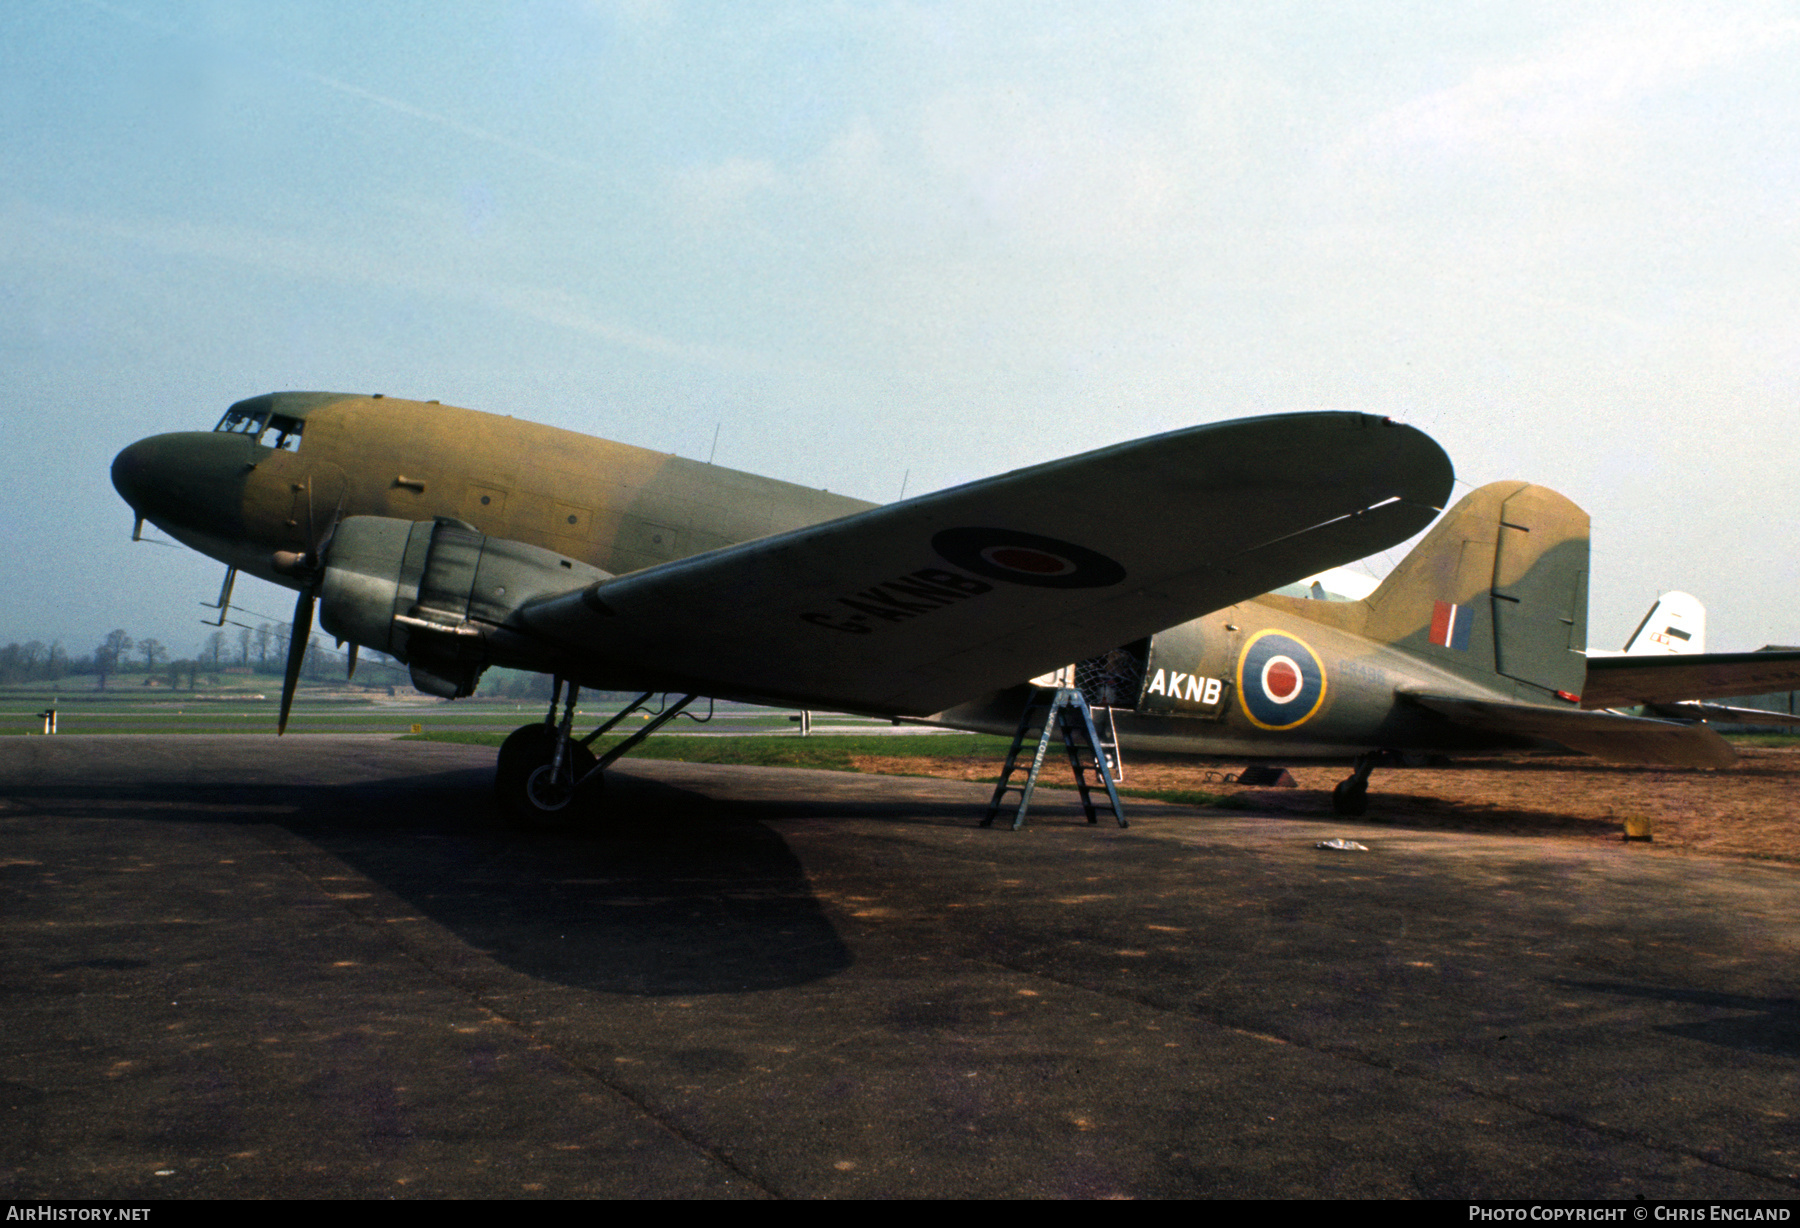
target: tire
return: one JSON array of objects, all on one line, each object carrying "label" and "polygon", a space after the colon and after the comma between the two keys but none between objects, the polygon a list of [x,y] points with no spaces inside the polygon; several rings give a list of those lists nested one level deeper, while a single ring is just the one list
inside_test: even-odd
[{"label": "tire", "polygon": [[1367,783],[1353,777],[1340,782],[1333,790],[1333,809],[1336,814],[1346,816],[1359,816],[1365,814],[1368,804]]},{"label": "tire", "polygon": [[540,722],[518,728],[505,739],[500,748],[496,762],[495,787],[497,798],[505,805],[522,788],[525,780],[537,766],[549,762],[554,746],[554,731]]},{"label": "tire", "polygon": [[[503,743],[496,763],[495,786],[498,799],[514,826],[530,828],[558,825],[581,816],[599,795],[601,776],[589,781],[561,805],[550,807],[540,804],[531,787],[532,778],[540,769],[548,767],[553,759],[556,739],[555,732],[541,723],[516,729]],[[568,748],[569,764],[573,779],[578,781],[594,768],[597,760],[590,750],[572,742]]]}]

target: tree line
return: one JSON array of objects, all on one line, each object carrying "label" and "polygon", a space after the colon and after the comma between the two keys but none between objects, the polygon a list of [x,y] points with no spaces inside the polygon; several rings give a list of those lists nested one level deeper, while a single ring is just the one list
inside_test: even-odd
[{"label": "tree line", "polygon": [[[192,656],[176,659],[157,638],[134,639],[123,627],[109,632],[91,652],[72,657],[58,641],[47,645],[41,641],[13,642],[0,649],[0,685],[52,683],[71,677],[94,677],[100,690],[116,675],[130,675],[140,681],[157,680],[172,689],[198,689],[201,674],[211,675],[230,668],[279,677],[283,674],[291,631],[289,625],[266,623],[253,627],[234,623],[235,630],[217,629],[209,633]],[[552,682],[548,676],[495,668],[482,682],[481,695],[509,699],[549,699]],[[311,681],[329,681],[344,678],[345,655],[328,647],[317,634],[311,637],[301,678]],[[355,679],[361,684],[410,686],[406,668],[380,652],[364,654]]]},{"label": "tree line", "polygon": [[[178,659],[156,638],[134,639],[125,628],[113,629],[88,653],[73,657],[59,641],[46,645],[43,641],[13,642],[0,649],[0,685],[55,681],[74,676],[96,677],[98,689],[105,690],[108,678],[124,674],[166,679],[169,687],[197,688],[199,676],[233,668],[278,676],[284,671],[291,629],[287,624],[264,623],[256,627],[239,624],[233,632],[222,628],[210,632],[192,656]],[[302,677],[314,681],[342,677],[345,655],[322,644],[317,633],[310,638]],[[398,670],[403,682],[405,670],[381,654],[369,654],[359,667],[381,672],[383,684],[397,681],[389,675]]]}]

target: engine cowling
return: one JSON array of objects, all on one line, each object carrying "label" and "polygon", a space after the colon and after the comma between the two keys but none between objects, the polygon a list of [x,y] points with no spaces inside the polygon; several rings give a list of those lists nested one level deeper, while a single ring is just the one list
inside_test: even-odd
[{"label": "engine cowling", "polygon": [[528,669],[551,668],[536,643],[510,626],[517,611],[526,603],[610,578],[610,574],[574,559],[516,541],[489,536],[462,522],[447,518],[415,522],[383,517],[348,517],[337,526],[319,588],[321,627],[335,636],[390,655],[410,666],[413,684],[422,691],[450,699],[472,694],[482,672],[493,663]]}]

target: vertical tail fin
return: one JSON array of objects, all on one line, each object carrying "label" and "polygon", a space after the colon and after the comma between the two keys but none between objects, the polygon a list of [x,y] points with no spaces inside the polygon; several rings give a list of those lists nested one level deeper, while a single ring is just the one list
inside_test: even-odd
[{"label": "vertical tail fin", "polygon": [[1452,507],[1368,598],[1364,633],[1461,673],[1490,677],[1496,674],[1549,690],[1578,694],[1585,682],[1585,659],[1589,518],[1578,506],[1546,487],[1503,481],[1479,488]]}]

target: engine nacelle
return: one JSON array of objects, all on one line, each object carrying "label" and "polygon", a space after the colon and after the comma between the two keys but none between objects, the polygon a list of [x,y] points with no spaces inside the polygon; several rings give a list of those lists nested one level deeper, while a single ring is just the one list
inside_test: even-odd
[{"label": "engine nacelle", "polygon": [[482,672],[492,663],[539,669],[534,643],[508,628],[509,620],[523,604],[611,578],[609,573],[550,551],[512,540],[490,537],[464,523],[448,518],[415,522],[383,517],[350,517],[338,524],[320,587],[320,625],[332,635],[388,654],[409,665],[416,688],[448,699],[471,695]]}]

